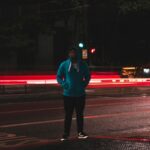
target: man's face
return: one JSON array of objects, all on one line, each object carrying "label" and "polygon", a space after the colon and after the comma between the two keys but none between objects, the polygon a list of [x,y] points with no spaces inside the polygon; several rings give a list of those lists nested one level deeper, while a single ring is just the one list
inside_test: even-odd
[{"label": "man's face", "polygon": [[69,53],[69,57],[73,60],[77,60],[77,55],[75,51],[73,50],[72,49]]}]

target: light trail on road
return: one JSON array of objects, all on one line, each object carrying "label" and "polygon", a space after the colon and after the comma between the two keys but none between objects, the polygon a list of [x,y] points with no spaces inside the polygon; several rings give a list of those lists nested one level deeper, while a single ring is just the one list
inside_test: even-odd
[{"label": "light trail on road", "polygon": [[[92,74],[90,84],[89,86],[94,87],[124,87],[141,86],[150,86],[150,78],[120,78],[119,76],[109,75],[105,76]],[[53,85],[58,85],[56,79],[56,75],[23,75],[21,76],[0,76],[0,85],[48,85],[52,84]]]}]

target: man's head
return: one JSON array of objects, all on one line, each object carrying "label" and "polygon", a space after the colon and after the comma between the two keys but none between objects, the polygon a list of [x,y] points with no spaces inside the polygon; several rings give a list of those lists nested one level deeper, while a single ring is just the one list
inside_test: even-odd
[{"label": "man's head", "polygon": [[69,51],[69,56],[72,61],[77,61],[77,50],[76,49],[72,49],[70,50]]}]

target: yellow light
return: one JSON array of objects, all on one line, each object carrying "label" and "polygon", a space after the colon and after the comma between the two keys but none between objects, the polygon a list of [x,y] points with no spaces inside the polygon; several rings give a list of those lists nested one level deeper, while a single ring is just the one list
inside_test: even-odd
[{"label": "yellow light", "polygon": [[132,70],[136,69],[136,67],[123,67],[123,70]]}]

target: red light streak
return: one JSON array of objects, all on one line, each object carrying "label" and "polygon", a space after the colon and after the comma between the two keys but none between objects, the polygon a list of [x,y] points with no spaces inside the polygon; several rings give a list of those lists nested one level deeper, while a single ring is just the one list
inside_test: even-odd
[{"label": "red light streak", "polygon": [[93,47],[90,51],[92,54],[96,52],[96,49],[94,48]]},{"label": "red light streak", "polygon": [[[89,86],[90,87],[94,88],[107,87],[123,87],[140,86],[150,86],[150,78],[120,78],[120,77],[116,72],[108,73],[108,75],[104,72],[105,73],[93,72],[91,76],[91,80]],[[20,85],[45,84],[50,84],[57,85],[56,76],[57,75],[19,75],[15,76],[13,75],[11,76],[0,76],[0,85]]]}]

